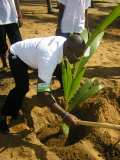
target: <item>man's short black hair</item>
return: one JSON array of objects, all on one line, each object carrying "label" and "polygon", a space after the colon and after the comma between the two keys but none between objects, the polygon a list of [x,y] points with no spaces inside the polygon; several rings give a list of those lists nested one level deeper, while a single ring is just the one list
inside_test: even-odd
[{"label": "man's short black hair", "polygon": [[80,47],[85,48],[86,47],[84,39],[82,38],[80,34],[71,34],[68,38],[69,40],[77,45],[82,46]]},{"label": "man's short black hair", "polygon": [[81,34],[71,34],[67,39],[67,41],[68,45],[72,47],[72,48],[76,53],[77,55],[75,56],[79,56],[78,57],[82,55],[83,54],[86,47],[85,41],[83,39],[80,35]]}]

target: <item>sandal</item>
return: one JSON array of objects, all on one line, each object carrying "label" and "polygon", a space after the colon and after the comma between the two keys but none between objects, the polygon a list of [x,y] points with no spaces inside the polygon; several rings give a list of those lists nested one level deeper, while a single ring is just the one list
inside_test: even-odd
[{"label": "sandal", "polygon": [[9,128],[6,122],[5,117],[4,119],[1,115],[0,120],[0,132],[3,133],[8,133],[9,132]]}]

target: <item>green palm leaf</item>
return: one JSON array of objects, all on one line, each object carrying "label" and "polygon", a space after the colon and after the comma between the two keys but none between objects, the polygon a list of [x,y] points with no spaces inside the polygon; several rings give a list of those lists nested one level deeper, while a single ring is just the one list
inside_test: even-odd
[{"label": "green palm leaf", "polygon": [[80,33],[80,35],[85,42],[86,44],[88,41],[88,36],[89,34],[87,29],[84,29],[82,33]]},{"label": "green palm leaf", "polygon": [[86,43],[86,49],[84,53],[84,54],[83,58],[82,56],[78,63],[77,62],[73,68],[69,67],[71,66],[69,62],[66,60],[63,64],[63,80],[65,97],[67,104],[70,103],[70,109],[68,110],[71,110],[76,104],[81,102],[90,96],[94,95],[98,91],[102,88],[100,84],[93,85],[92,82],[93,81],[87,80],[83,86],[80,86],[80,83],[83,78],[83,77],[85,70],[85,66],[88,61],[95,52],[99,45],[101,41],[104,34],[104,30],[108,27],[107,26],[111,24],[113,20],[120,16],[120,5],[118,5],[110,14],[110,15],[106,17],[104,21],[96,27],[95,31],[92,32],[90,37],[88,40],[88,34],[86,29],[81,35],[85,41]]},{"label": "green palm leaf", "polygon": [[85,72],[85,68],[83,66],[81,69],[74,79],[73,79],[69,93],[68,99],[68,103],[71,99],[72,98],[73,98],[77,91],[80,87],[80,83],[83,78]]},{"label": "green palm leaf", "polygon": [[[66,104],[68,104],[68,99],[71,86],[72,82],[72,66],[69,62],[67,58],[66,57],[63,61],[62,66],[62,73],[63,85],[65,98]],[[65,106],[67,107],[68,105]]]},{"label": "green palm leaf", "polygon": [[91,43],[99,33],[104,32],[104,31],[116,18],[120,16],[120,5],[118,5],[118,6],[114,8],[108,16],[96,27],[95,31],[92,32],[91,36],[88,41],[87,43],[87,47],[90,46]]},{"label": "green palm leaf", "polygon": [[84,101],[88,98],[93,96],[99,92],[103,87],[102,85],[98,83],[99,82],[95,80],[97,79],[93,79],[91,80],[86,80],[82,87],[80,88],[74,97],[71,101],[70,104],[70,108],[69,106],[70,110],[70,111],[74,109],[77,105]]}]

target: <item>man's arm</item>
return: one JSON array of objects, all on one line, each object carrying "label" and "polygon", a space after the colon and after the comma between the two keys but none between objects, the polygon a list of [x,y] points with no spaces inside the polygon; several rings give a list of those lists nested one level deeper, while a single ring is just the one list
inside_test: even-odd
[{"label": "man's arm", "polygon": [[56,35],[59,34],[59,33],[61,29],[61,23],[64,11],[65,7],[62,3],[59,3],[59,7],[58,20],[57,24]]},{"label": "man's arm", "polygon": [[85,26],[89,32],[89,27],[88,14],[88,9],[86,9],[85,14]]},{"label": "man's arm", "polygon": [[20,7],[20,1],[18,0],[14,0],[15,2],[15,4],[17,12],[19,25],[21,27],[23,25],[22,14]]},{"label": "man's arm", "polygon": [[86,0],[85,3],[85,10],[86,8],[85,13],[85,26],[89,32],[89,23],[88,10],[91,5],[91,0]]},{"label": "man's arm", "polygon": [[[56,113],[62,117],[63,121],[64,121],[69,125],[73,125],[71,126],[77,125],[78,120],[77,117],[76,117],[69,113],[64,110],[56,101],[51,92],[49,92],[49,89],[45,88],[47,89],[44,88],[46,90],[48,91],[44,91],[43,92],[43,87],[41,90],[39,86],[38,93],[38,97],[39,95],[41,99],[45,99],[45,103],[44,101],[45,105],[47,105],[49,107],[52,112]],[[38,84],[40,87],[40,83],[44,84],[42,83],[46,83],[41,80],[40,79]]]}]

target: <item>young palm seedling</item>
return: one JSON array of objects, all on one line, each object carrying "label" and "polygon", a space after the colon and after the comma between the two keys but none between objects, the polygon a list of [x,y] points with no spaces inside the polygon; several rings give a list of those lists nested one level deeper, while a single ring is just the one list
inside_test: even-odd
[{"label": "young palm seedling", "polygon": [[[95,52],[99,45],[102,39],[104,34],[104,30],[119,16],[120,16],[120,5],[118,5],[108,16],[101,24],[96,27],[95,32],[94,30],[88,40],[88,32],[85,30],[81,35],[85,41],[86,43],[86,49],[84,53],[84,56],[80,58],[79,63],[78,61],[75,65],[71,65],[67,59],[64,59],[62,65],[63,85],[64,91],[65,107],[66,111],[71,112],[77,107],[78,107],[80,103],[84,101],[88,98],[98,93],[103,87],[95,78],[89,79],[85,79],[84,76],[85,71],[86,67],[86,64],[91,57]],[[80,121],[81,126],[82,125],[98,127],[104,127],[111,128],[120,129],[120,126],[118,125],[111,124],[105,123],[90,122],[84,121]],[[68,125],[67,127],[64,123],[63,128],[63,129],[67,134],[68,132]]]}]

